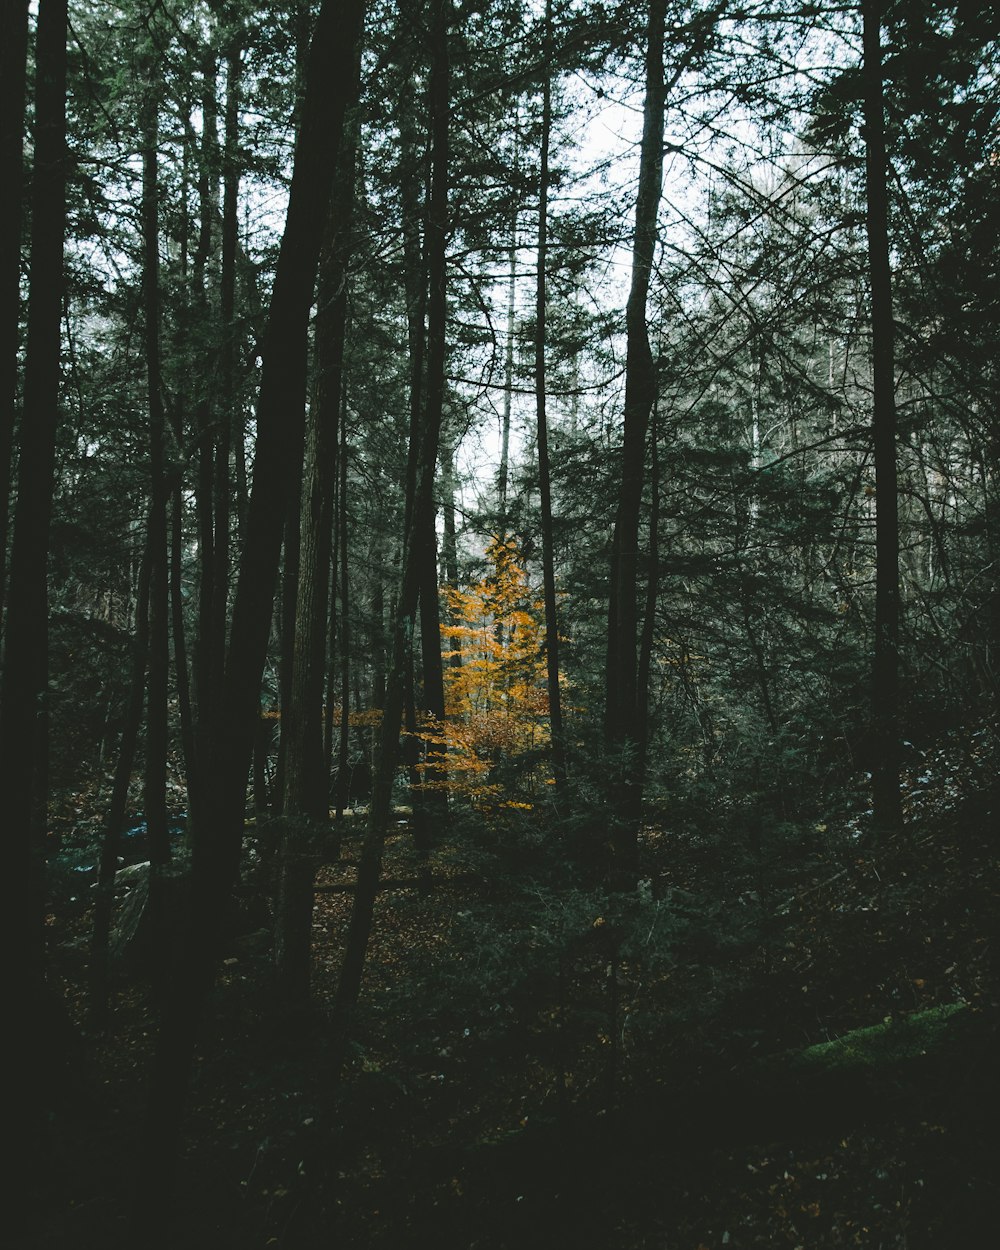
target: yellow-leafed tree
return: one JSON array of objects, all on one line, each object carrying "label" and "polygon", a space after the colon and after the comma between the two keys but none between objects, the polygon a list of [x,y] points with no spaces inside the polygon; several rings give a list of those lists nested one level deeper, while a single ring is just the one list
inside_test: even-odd
[{"label": "yellow-leafed tree", "polygon": [[486,577],[466,590],[448,590],[450,624],[441,625],[446,661],[456,656],[461,662],[445,668],[446,723],[441,733],[449,748],[448,768],[454,785],[479,800],[516,803],[529,797],[542,777],[538,766],[548,753],[549,734],[542,604],[532,595],[520,552],[514,540],[493,537],[486,552],[491,568]]}]

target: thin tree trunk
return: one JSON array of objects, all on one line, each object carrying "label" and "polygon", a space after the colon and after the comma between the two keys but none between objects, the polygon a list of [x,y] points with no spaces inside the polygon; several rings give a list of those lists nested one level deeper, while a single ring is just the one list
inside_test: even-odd
[{"label": "thin tree trunk", "polygon": [[[554,559],[553,525],[546,403],[546,269],[548,246],[548,210],[549,154],[552,114],[550,77],[546,76],[543,85],[541,146],[540,153],[536,280],[535,383],[537,453],[538,459],[546,649],[547,685],[554,782],[558,792],[566,786],[566,762],[560,691],[559,632]],[[547,46],[551,35],[551,0],[547,0],[545,15]]]},{"label": "thin tree trunk", "polygon": [[[659,528],[660,506],[659,457],[659,436],[656,403],[651,414],[650,443],[650,495],[649,542],[647,582],[642,629],[640,638],[637,685],[639,691],[648,693],[650,685],[659,579]],[[641,761],[644,782],[649,732],[648,723],[649,715],[648,698],[640,698],[637,711],[641,718],[636,724],[642,746]]]},{"label": "thin tree trunk", "polygon": [[[455,499],[454,445],[450,437],[442,447],[441,457],[442,475],[441,485],[444,517],[442,552],[445,584],[449,591],[457,591],[459,579]],[[460,668],[462,664],[461,638],[456,636],[450,639],[449,668]],[[449,606],[448,619],[449,625],[454,626],[459,623],[458,614]]]},{"label": "thin tree trunk", "polygon": [[23,158],[23,140],[26,106],[26,66],[28,39],[28,0],[4,0],[1,13],[4,36],[0,44],[0,166],[5,172],[0,194],[0,218],[7,223],[0,233],[0,612],[3,606],[6,577],[6,562],[17,385],[20,312],[20,267],[22,232]]},{"label": "thin tree trunk", "polygon": [[241,31],[232,34],[227,54],[227,75],[224,114],[223,185],[219,303],[221,334],[218,420],[219,424],[212,487],[213,507],[213,572],[208,620],[209,626],[210,670],[221,681],[225,660],[225,643],[228,612],[232,526],[231,505],[231,459],[234,440],[243,441],[242,407],[236,384],[236,327],[235,316],[240,176],[239,151],[239,121],[242,89]]},{"label": "thin tree trunk", "polygon": [[[44,789],[47,727],[48,639],[47,562],[51,521],[59,397],[66,169],[66,0],[41,0],[38,10],[35,71],[35,112],[28,320],[17,495],[13,531],[0,716],[0,791],[4,796],[4,823],[8,831],[5,867],[12,884],[5,909],[6,948],[14,953],[7,1011],[18,1026],[9,1031],[14,1047],[11,1071],[16,1074],[9,1134],[16,1146],[8,1176],[15,1197],[26,1192],[42,1127],[43,1083],[48,1074],[39,1071],[44,984],[43,875],[46,804]],[[19,1238],[20,1203],[15,1201],[12,1236]]]},{"label": "thin tree trunk", "polygon": [[149,631],[143,802],[150,852],[150,870],[148,904],[152,936],[154,983],[160,989],[166,964],[163,872],[170,858],[166,796],[168,740],[169,671],[169,581],[167,512],[168,496],[165,469],[166,421],[163,400],[160,343],[160,305],[158,201],[158,67],[151,52],[144,59],[146,88],[141,107],[142,155],[141,222],[143,260],[142,291],[145,316],[144,341],[148,397],[150,462],[150,499],[147,527],[150,558]]},{"label": "thin tree trunk", "polygon": [[612,883],[623,889],[634,885],[638,868],[638,833],[642,802],[643,746],[636,733],[647,691],[637,686],[637,597],[641,498],[643,492],[645,447],[649,418],[656,396],[656,372],[647,330],[647,300],[657,236],[657,217],[662,185],[665,96],[663,66],[665,0],[650,0],[647,25],[646,88],[630,292],[626,310],[627,339],[624,438],[620,492],[612,546],[609,609],[606,713],[606,733],[613,758],[609,816],[613,854]]},{"label": "thin tree trunk", "polygon": [[340,642],[340,706],[341,712],[339,728],[336,802],[336,815],[339,820],[349,800],[350,686],[350,655],[351,637],[350,614],[350,579],[348,537],[348,467],[346,413],[346,402],[342,407],[340,430],[339,471],[339,500],[340,518],[338,530],[339,558],[338,562],[341,615]]},{"label": "thin tree trunk", "polygon": [[98,878],[93,917],[90,953],[90,989],[89,1016],[92,1029],[103,1030],[107,1024],[110,1004],[109,947],[114,897],[114,884],[120,846],[120,833],[124,823],[128,800],[128,795],[145,698],[149,638],[148,617],[151,547],[148,536],[139,574],[136,609],[136,622],[129,696],[111,791],[103,826]]},{"label": "thin tree trunk", "polygon": [[[508,253],[508,280],[504,358],[504,386],[501,419],[501,437],[500,460],[498,475],[498,491],[499,513],[498,536],[502,545],[507,541],[509,465],[513,386],[514,380],[514,356],[516,320],[518,208],[515,202],[510,221],[510,239]],[[516,169],[518,164],[520,129],[519,111],[515,105],[514,124],[514,145],[513,162]]]},{"label": "thin tree trunk", "polygon": [[894,358],[894,329],[888,229],[887,163],[885,135],[879,0],[864,0],[863,19],[868,254],[871,289],[873,391],[873,432],[876,502],[876,572],[875,643],[872,684],[873,788],[873,822],[877,835],[901,829],[903,821],[900,797],[899,662],[899,632],[900,616],[898,508]]},{"label": "thin tree trunk", "polygon": [[[430,505],[421,511],[416,538],[420,555],[419,588],[423,710],[430,732],[426,742],[424,780],[425,787],[421,853],[425,858],[433,840],[432,828],[439,831],[448,820],[445,749],[439,738],[445,712],[441,640],[434,485],[446,390],[447,267],[446,263],[447,213],[448,76],[447,17],[443,9],[451,0],[446,0],[433,17],[431,79],[440,90],[440,78],[444,73],[444,98],[437,102],[432,86],[431,115],[432,167],[429,193],[426,250],[428,295],[426,377],[421,431],[434,430],[434,459],[429,464],[418,457],[418,475],[422,472],[427,480],[418,482],[418,489],[425,492]],[[414,508],[414,524],[419,519]]]}]

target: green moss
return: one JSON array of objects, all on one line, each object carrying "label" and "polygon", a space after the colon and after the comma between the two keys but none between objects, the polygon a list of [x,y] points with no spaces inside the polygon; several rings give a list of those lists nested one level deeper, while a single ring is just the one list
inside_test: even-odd
[{"label": "green moss", "polygon": [[836,1039],[810,1047],[800,1053],[797,1061],[804,1065],[836,1069],[877,1068],[921,1057],[939,1046],[953,1017],[965,1009],[966,1004],[958,1002],[938,1006],[903,1017],[892,1019],[876,1025],[854,1030]]}]

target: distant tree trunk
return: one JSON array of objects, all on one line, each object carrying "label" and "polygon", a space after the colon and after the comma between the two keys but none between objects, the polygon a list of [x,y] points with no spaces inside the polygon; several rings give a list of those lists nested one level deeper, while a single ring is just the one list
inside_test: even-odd
[{"label": "distant tree trunk", "polygon": [[[398,118],[401,140],[400,179],[410,373],[409,436],[404,530],[408,533],[413,523],[415,484],[426,405],[443,400],[443,386],[437,389],[429,376],[429,347],[434,328],[428,324],[429,255],[421,242],[421,213],[427,211],[426,159],[421,144],[412,100],[403,92],[399,101]],[[425,526],[420,548],[420,635],[423,666],[421,700],[424,711],[435,717],[443,718],[443,689],[437,597],[436,539],[433,513]],[[416,755],[418,750],[415,685],[411,677],[407,705],[408,753],[412,753],[411,779],[414,837],[419,850],[425,854],[429,844],[429,823],[436,806],[430,794],[420,789]],[[423,780],[433,780],[431,768]]]},{"label": "distant tree trunk", "polygon": [[[514,354],[516,330],[517,262],[517,245],[518,213],[516,205],[512,213],[510,226],[511,234],[508,251],[508,279],[505,340],[504,347],[504,385],[501,418],[501,436],[500,459],[498,474],[498,502],[499,506],[498,533],[501,543],[507,541],[510,443],[514,376]],[[519,118],[515,110],[515,140],[514,159],[516,164],[518,154]]]},{"label": "distant tree trunk", "polygon": [[16,1145],[8,1178],[16,1196],[34,1164],[44,1102],[41,1083],[49,1076],[39,1070],[41,1001],[44,990],[43,874],[46,803],[48,603],[47,571],[60,385],[60,327],[64,290],[63,258],[66,170],[66,0],[40,0],[37,20],[29,304],[17,495],[13,531],[0,716],[0,791],[4,796],[6,870],[12,883],[5,908],[7,950],[16,953],[9,962],[8,1013],[19,1025],[9,1033],[14,1046],[11,1071],[17,1073],[9,1132]]},{"label": "distant tree trunk", "polygon": [[236,383],[236,269],[238,246],[240,171],[239,143],[242,85],[241,30],[232,34],[227,54],[227,75],[224,114],[223,191],[220,267],[219,306],[222,336],[220,347],[218,439],[214,460],[214,474],[211,487],[213,502],[213,571],[210,603],[207,616],[210,631],[211,671],[220,683],[224,669],[230,574],[230,548],[232,537],[231,492],[231,460],[234,441],[241,445],[243,438],[243,413]]},{"label": "distant tree trunk", "polygon": [[[237,226],[236,205],[240,179],[235,146],[239,140],[240,34],[232,34],[227,65],[225,116],[225,154],[220,157],[217,91],[217,57],[215,43],[205,47],[201,70],[201,148],[197,162],[200,222],[195,257],[196,307],[204,325],[212,324],[212,296],[206,281],[206,266],[216,251],[218,235],[220,165],[225,186],[222,214],[219,302],[221,337],[217,351],[217,381],[196,406],[198,454],[195,497],[197,514],[199,574],[199,606],[195,652],[196,759],[201,757],[202,739],[211,726],[212,710],[219,698],[225,662],[226,606],[229,598],[230,464],[231,431],[235,421],[234,380],[234,321]],[[194,770],[189,770],[189,804],[196,824],[201,791],[196,761]],[[207,372],[216,358],[216,351],[201,351],[201,365]],[[222,21],[216,18],[216,35]]]},{"label": "distant tree trunk", "polygon": [[893,306],[889,255],[887,169],[880,32],[881,0],[864,0],[863,23],[868,252],[871,292],[873,391],[873,434],[876,498],[876,574],[875,641],[872,684],[872,738],[873,822],[877,835],[901,829],[903,821],[900,796],[899,657],[900,592]]},{"label": "distant tree trunk", "polygon": [[114,884],[120,846],[120,834],[124,824],[128,801],[128,795],[145,698],[149,638],[148,615],[151,551],[148,534],[138,580],[135,635],[128,701],[111,792],[104,818],[90,950],[90,991],[89,1014],[91,1027],[100,1031],[106,1027],[109,1013],[110,985],[108,959],[114,896]]},{"label": "distant tree trunk", "polygon": [[317,18],[309,58],[306,93],[298,132],[288,207],[272,295],[257,408],[257,453],[233,613],[224,683],[199,767],[214,783],[205,789],[202,813],[194,830],[190,918],[182,933],[157,1040],[134,1210],[136,1235],[167,1215],[176,1161],[177,1140],[203,1005],[214,978],[232,887],[238,873],[244,826],[247,777],[259,714],[259,692],[269,636],[282,535],[304,418],[309,317],[319,254],[333,186],[334,156],[350,97],[351,72],[363,14],[363,0],[324,0]]},{"label": "distant tree trunk", "polygon": [[350,724],[350,657],[351,635],[350,610],[350,575],[348,537],[348,451],[346,417],[346,404],[342,404],[339,458],[339,500],[340,517],[338,532],[339,559],[334,562],[339,571],[339,585],[341,612],[340,645],[340,709],[336,801],[336,816],[341,818],[349,800],[350,771],[349,762]]},{"label": "distant tree trunk", "polygon": [[302,497],[302,458],[305,446],[303,441],[293,459],[296,465],[289,486],[288,514],[285,522],[276,618],[278,639],[278,687],[280,714],[280,725],[273,800],[275,809],[279,814],[285,811],[285,782],[288,741],[285,722],[292,714],[292,679],[301,544],[299,521]]},{"label": "distant tree trunk", "polygon": [[[554,559],[553,526],[546,404],[546,369],[545,346],[546,324],[546,268],[548,248],[548,213],[549,151],[552,115],[550,78],[546,76],[543,84],[538,213],[536,282],[535,377],[536,425],[539,485],[546,647],[547,682],[553,771],[557,791],[562,790],[566,782],[566,762],[559,679],[559,632]],[[547,0],[545,14],[547,45],[551,36],[551,0]]]},{"label": "distant tree trunk", "polygon": [[[394,615],[391,658],[384,711],[367,828],[361,852],[356,889],[336,1001],[338,1023],[332,1067],[334,1080],[338,1079],[344,1066],[350,1021],[360,990],[368,949],[391,802],[392,785],[399,756],[400,727],[409,661],[409,639],[415,635],[420,584],[420,545],[428,517],[433,517],[433,488],[440,433],[441,403],[427,402],[415,478],[415,494],[411,508],[412,522],[404,550],[399,596]],[[428,271],[430,276],[428,312],[430,326],[435,328],[428,338],[428,386],[443,386],[446,318],[445,257],[448,217],[449,65],[448,34],[452,0],[432,0],[429,97],[431,133],[431,183],[427,236]]]},{"label": "distant tree trunk", "polygon": [[[444,513],[442,552],[445,584],[449,590],[457,590],[459,577],[456,523],[454,447],[451,436],[442,447],[441,457],[442,475],[441,487]],[[460,668],[462,664],[461,639],[457,636],[450,639],[449,668]],[[458,624],[458,615],[450,610],[448,619],[451,626]]]},{"label": "distant tree trunk", "polygon": [[[188,658],[187,637],[184,614],[183,585],[183,483],[175,473],[171,492],[170,519],[170,605],[175,677],[183,759],[188,792],[195,787],[196,753]],[[179,446],[181,433],[178,422],[175,428],[175,438]]]},{"label": "distant tree trunk", "polygon": [[0,218],[8,224],[0,231],[0,612],[3,606],[6,577],[6,562],[17,385],[20,312],[20,265],[22,232],[23,158],[23,137],[26,107],[26,65],[28,38],[28,0],[4,0],[2,12],[3,39],[0,43],[0,166],[5,172],[0,194]]},{"label": "distant tree trunk", "polygon": [[149,907],[152,927],[155,968],[159,975],[164,965],[163,887],[162,873],[170,858],[166,796],[168,737],[169,667],[169,637],[167,491],[165,468],[166,427],[161,374],[158,203],[158,68],[152,55],[145,57],[145,91],[141,105],[142,169],[141,212],[142,254],[142,284],[149,423],[150,469],[150,498],[146,536],[150,555],[149,632],[143,802],[150,852]]},{"label": "distant tree trunk", "polygon": [[[437,103],[431,87],[431,180],[429,190],[426,246],[427,300],[427,333],[426,376],[420,446],[417,457],[418,491],[425,494],[430,506],[413,511],[420,562],[419,587],[423,710],[433,729],[426,746],[424,781],[430,788],[425,797],[426,823],[421,851],[429,851],[432,825],[438,830],[447,820],[445,747],[437,740],[445,716],[434,484],[445,400],[447,335],[447,269],[446,256],[448,201],[448,19],[445,11],[451,0],[444,0],[432,18],[431,81],[439,86],[443,75],[444,97]],[[434,430],[434,458],[429,464],[420,457],[425,449],[423,440],[426,430]]]},{"label": "distant tree trunk", "polygon": [[606,706],[606,733],[611,753],[610,821],[613,857],[612,880],[620,889],[634,886],[638,867],[638,835],[642,802],[643,748],[635,727],[644,720],[645,690],[639,688],[637,678],[637,600],[641,498],[643,493],[646,435],[657,388],[656,373],[646,324],[648,293],[657,237],[657,219],[662,183],[665,94],[663,68],[665,0],[650,0],[647,26],[646,87],[630,291],[626,311],[627,334],[624,433],[621,479],[611,558]]},{"label": "distant tree trunk", "polygon": [[[648,693],[650,685],[658,592],[660,491],[659,472],[659,433],[655,401],[651,414],[650,437],[650,492],[651,496],[649,526],[648,572],[642,628],[640,638],[637,677],[637,689]],[[644,782],[647,759],[649,709],[647,696],[639,699],[637,730],[641,745],[641,762]]]},{"label": "distant tree trunk", "polygon": [[[347,282],[350,225],[354,193],[355,143],[346,131],[338,160],[337,184],[331,209],[329,236],[320,267],[315,335],[317,380],[308,420],[300,528],[300,554],[289,710],[283,721],[285,761],[281,862],[275,932],[275,951],[280,995],[286,1008],[304,1008],[309,998],[313,892],[317,836],[328,830],[329,783],[323,749],[323,702],[329,622],[334,486],[337,470],[339,425],[342,419],[343,365],[348,313]],[[351,106],[357,100],[360,62],[355,67]],[[339,527],[346,539],[346,526]]]}]

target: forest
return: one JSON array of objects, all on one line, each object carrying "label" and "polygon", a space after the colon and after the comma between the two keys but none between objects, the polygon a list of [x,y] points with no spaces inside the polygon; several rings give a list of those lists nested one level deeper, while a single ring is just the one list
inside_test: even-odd
[{"label": "forest", "polygon": [[988,1244],[997,1210],[1000,886],[1000,5],[965,0],[188,0],[3,0],[0,276],[0,788],[7,859],[8,1243],[14,1250],[422,1250],[948,1249]]}]

